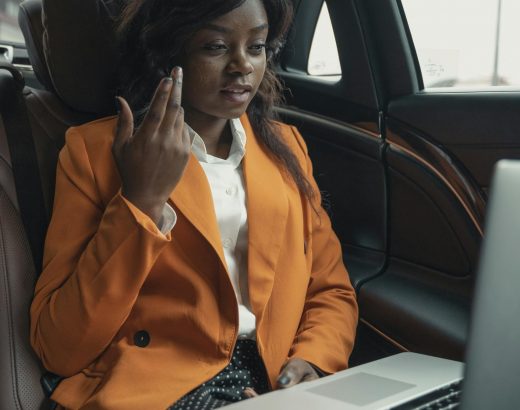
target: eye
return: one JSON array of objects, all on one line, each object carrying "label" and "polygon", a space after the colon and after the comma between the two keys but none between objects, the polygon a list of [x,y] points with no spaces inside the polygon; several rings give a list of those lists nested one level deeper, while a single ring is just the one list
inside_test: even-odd
[{"label": "eye", "polygon": [[209,44],[205,44],[203,47],[204,50],[207,50],[213,52],[217,52],[228,49],[227,48],[227,46],[225,44],[221,43],[211,43]]},{"label": "eye", "polygon": [[264,43],[258,43],[260,44],[255,44],[249,47],[252,53],[257,54],[261,54],[264,49],[266,49],[266,44]]}]

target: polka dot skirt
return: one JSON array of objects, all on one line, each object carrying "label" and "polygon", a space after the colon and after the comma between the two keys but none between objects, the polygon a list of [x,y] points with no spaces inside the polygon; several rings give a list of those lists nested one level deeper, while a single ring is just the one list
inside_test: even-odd
[{"label": "polka dot skirt", "polygon": [[255,341],[249,340],[238,340],[233,353],[231,361],[228,366],[213,378],[198,387],[174,403],[168,410],[207,410],[219,408],[224,406],[244,399],[243,392],[246,387],[251,387],[259,394],[265,393],[269,390],[267,377],[265,369],[258,352]]}]

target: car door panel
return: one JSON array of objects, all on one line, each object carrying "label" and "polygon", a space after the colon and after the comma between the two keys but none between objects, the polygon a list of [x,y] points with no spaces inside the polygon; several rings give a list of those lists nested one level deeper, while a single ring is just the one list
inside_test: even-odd
[{"label": "car door panel", "polygon": [[425,92],[397,99],[389,104],[388,111],[389,116],[420,131],[449,151],[469,172],[482,190],[487,190],[490,182],[493,166],[499,158],[520,159],[520,124],[516,119],[520,110],[520,92],[461,92],[451,92]]},{"label": "car door panel", "polygon": [[296,125],[304,136],[313,162],[314,174],[321,191],[324,206],[333,220],[334,228],[340,239],[345,253],[344,258],[355,286],[370,277],[379,274],[385,263],[386,237],[386,192],[384,170],[381,161],[383,143],[379,136],[361,129],[329,119],[323,118],[295,108],[288,107],[278,110],[285,122]]},{"label": "car door panel", "polygon": [[389,337],[403,349],[459,360],[463,357],[469,318],[469,304],[467,298],[447,291],[447,284],[454,289],[460,288],[462,294],[466,293],[466,281],[452,278],[447,282],[446,278],[442,278],[443,273],[393,258],[383,275],[368,282],[361,289],[359,298],[360,308],[363,312],[363,320],[370,325]]},{"label": "car door panel", "polygon": [[378,330],[404,349],[460,360],[463,356],[468,323],[473,279],[481,236],[481,221],[477,222],[464,201],[467,196],[460,194],[467,187],[456,166],[437,157],[442,152],[424,150],[425,146],[432,149],[431,144],[421,144],[421,140],[407,135],[406,143],[387,131],[387,144],[384,158],[386,163],[389,204],[388,264],[383,274],[363,284],[359,293],[359,301],[364,323]]}]

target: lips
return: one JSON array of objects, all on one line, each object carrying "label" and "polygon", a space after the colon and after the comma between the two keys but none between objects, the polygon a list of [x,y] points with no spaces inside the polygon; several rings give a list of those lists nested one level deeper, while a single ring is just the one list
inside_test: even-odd
[{"label": "lips", "polygon": [[234,103],[244,103],[248,101],[252,90],[252,86],[248,84],[230,84],[221,90],[223,97],[227,100]]}]

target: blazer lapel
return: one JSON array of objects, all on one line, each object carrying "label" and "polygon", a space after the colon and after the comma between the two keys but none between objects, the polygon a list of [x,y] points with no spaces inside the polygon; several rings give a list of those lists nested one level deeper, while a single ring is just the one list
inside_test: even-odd
[{"label": "blazer lapel", "polygon": [[257,326],[262,319],[263,313],[271,294],[274,282],[275,269],[284,237],[285,226],[288,215],[288,200],[285,183],[280,170],[259,144],[255,137],[250,123],[246,115],[240,117],[247,135],[246,150],[243,167],[246,189],[248,220],[248,269],[249,297],[252,309],[257,319]]},{"label": "blazer lapel", "polygon": [[[245,183],[248,219],[248,270],[249,298],[252,310],[259,324],[262,319],[264,310],[270,297],[273,287],[275,270],[284,236],[289,207],[286,186],[279,168],[258,143],[246,114],[240,118],[246,133],[246,152],[243,162],[243,170]],[[191,154],[183,176],[170,197],[174,205],[207,240],[219,256],[224,266],[226,265],[210,188],[205,173],[195,156]]]},{"label": "blazer lapel", "polygon": [[225,262],[218,224],[216,218],[211,191],[209,184],[203,169],[194,154],[191,154],[184,173],[182,177],[170,196],[170,199],[174,205],[209,242],[221,259],[223,266],[228,266]]}]

